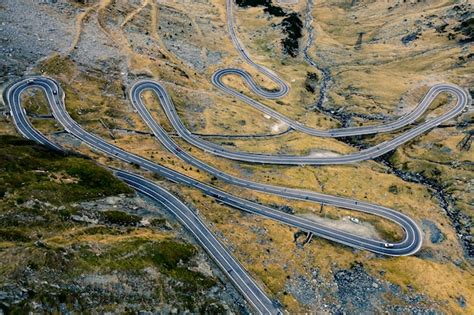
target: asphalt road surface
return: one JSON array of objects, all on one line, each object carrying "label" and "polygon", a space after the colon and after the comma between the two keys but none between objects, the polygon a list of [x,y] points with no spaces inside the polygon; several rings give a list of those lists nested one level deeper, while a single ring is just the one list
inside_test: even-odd
[{"label": "asphalt road surface", "polygon": [[[278,85],[278,89],[274,91],[269,91],[260,87],[256,84],[252,84],[257,94],[263,95],[267,98],[279,98],[286,95],[289,90],[289,86],[272,71],[264,66],[259,65],[252,60],[249,55],[245,50],[243,45],[238,38],[236,34],[234,25],[233,16],[233,0],[226,0],[226,16],[229,34],[232,40],[237,51],[241,57],[243,59],[254,68],[268,77],[276,84]],[[251,83],[254,80],[249,76]]]},{"label": "asphalt road surface", "polygon": [[[54,80],[44,77],[29,77],[14,83],[4,91],[5,102],[9,105],[15,125],[22,135],[55,150],[61,150],[60,146],[56,145],[34,128],[29,121],[25,111],[21,104],[21,94],[27,89],[35,87],[44,90],[53,115],[66,130],[92,147],[110,156],[141,167],[164,177],[171,181],[187,185],[199,189],[208,195],[232,207],[281,222],[335,242],[381,254],[396,256],[411,255],[420,249],[422,242],[422,234],[417,224],[409,217],[392,209],[370,203],[303,190],[256,183],[227,174],[199,160],[180,148],[153,119],[141,100],[141,93],[146,90],[151,90],[157,94],[162,104],[172,103],[165,89],[158,82],[139,81],[130,89],[130,98],[139,114],[166,148],[185,161],[214,175],[219,179],[235,185],[292,199],[312,201],[381,216],[400,225],[405,233],[403,241],[388,245],[383,241],[368,238],[325,226],[314,221],[293,215],[243,199],[192,178],[122,149],[86,131],[70,117],[65,108],[63,91]],[[173,205],[164,204],[191,232],[220,266],[232,265],[233,267],[223,270],[256,310],[263,313],[272,312],[276,313],[280,310],[263,292],[238,263],[212,235],[208,228],[202,223],[190,209],[176,199],[171,197],[155,184],[141,177],[121,171],[115,171],[116,175],[143,194],[163,204],[163,200],[172,200]],[[177,115],[171,115],[174,127],[182,125]],[[209,239],[214,243],[211,249]],[[221,254],[217,255],[216,247]],[[245,279],[245,286],[241,279]]]},{"label": "asphalt road surface", "polygon": [[[44,77],[29,77],[14,83],[4,91],[5,102],[9,105],[16,128],[26,137],[59,151],[61,147],[53,143],[32,126],[21,103],[21,93],[27,89],[35,87],[42,89],[45,93],[54,117],[68,132],[80,139],[93,148],[113,157],[141,167],[164,177],[169,180],[199,189],[208,195],[232,207],[281,222],[335,242],[381,254],[396,256],[411,255],[420,249],[422,242],[422,233],[418,226],[411,218],[395,210],[365,202],[302,190],[262,184],[238,178],[220,171],[195,158],[179,147],[153,119],[141,100],[141,93],[149,88],[157,94],[161,102],[172,102],[165,90],[157,82],[140,81],[131,88],[130,94],[133,105],[165,147],[179,157],[193,165],[207,171],[223,181],[243,187],[277,195],[292,199],[311,201],[372,214],[386,218],[400,225],[405,233],[403,241],[387,246],[384,241],[368,238],[325,226],[308,219],[296,216],[237,197],[226,192],[122,149],[86,131],[70,117],[65,108],[63,91],[54,80]],[[278,308],[270,300],[262,302],[262,290],[247,276],[247,280],[253,282],[253,289],[249,289],[241,284],[235,276],[241,272],[226,272],[235,285],[257,311],[265,313],[272,307],[274,312],[278,312]],[[162,202],[155,196],[162,194],[153,183],[131,174],[127,177],[118,172],[118,176],[142,193],[155,188],[155,194],[145,194],[157,201]],[[210,255],[221,267],[230,262],[216,256],[202,239],[198,230],[210,233],[203,223],[197,227],[185,223],[175,209],[168,206],[169,210],[177,216],[186,227],[193,228],[192,232]],[[189,208],[180,206],[179,209],[192,220],[196,216]],[[214,248],[223,248],[221,244],[215,243]],[[147,182],[147,190],[139,188]],[[237,264],[234,258],[233,265]]]},{"label": "asphalt road surface", "polygon": [[[400,225],[405,233],[403,241],[388,246],[384,241],[366,238],[322,225],[311,220],[289,214],[234,196],[219,189],[126,151],[86,131],[71,118],[65,108],[63,91],[54,80],[44,77],[30,77],[19,81],[8,87],[4,92],[4,100],[10,107],[15,126],[23,136],[60,151],[60,146],[56,145],[35,129],[30,123],[24,109],[21,105],[21,94],[27,89],[35,87],[42,89],[45,93],[53,115],[66,130],[92,147],[104,153],[160,175],[172,181],[196,188],[225,204],[254,214],[263,216],[345,245],[387,255],[399,256],[414,254],[422,245],[422,234],[417,224],[407,216],[392,209],[360,201],[317,193],[309,191],[262,184],[238,178],[220,171],[195,158],[180,148],[153,119],[141,100],[141,93],[146,90],[151,90],[157,94],[165,109],[174,109],[171,100],[163,87],[159,83],[151,81],[139,81],[130,90],[131,101],[140,115],[165,147],[183,160],[212,174],[221,180],[244,187],[293,199],[312,201],[368,213],[386,218]],[[279,308],[263,292],[238,263],[215,238],[207,227],[196,216],[190,209],[155,184],[141,177],[121,171],[116,171],[116,175],[125,181],[139,192],[163,204],[185,225],[228,276],[253,307],[260,313],[279,313]],[[175,113],[169,116],[179,132],[189,134]],[[172,203],[165,204],[165,200]]]},{"label": "asphalt road surface", "polygon": [[[140,99],[139,94],[144,90],[152,90],[159,98],[162,106],[168,118],[180,137],[189,143],[205,151],[221,157],[246,162],[265,164],[306,165],[348,164],[376,158],[393,150],[416,137],[462,113],[471,103],[470,95],[463,89],[451,84],[439,84],[432,87],[417,107],[412,112],[393,122],[383,125],[319,131],[313,129],[313,133],[305,132],[313,135],[331,137],[340,137],[378,133],[391,131],[403,128],[412,123],[418,118],[425,113],[429,106],[440,93],[449,93],[456,97],[456,103],[454,107],[445,113],[433,119],[428,120],[398,136],[374,146],[351,154],[321,157],[262,154],[228,150],[223,147],[192,134],[181,121],[172,102],[163,86],[154,80],[141,80],[133,85],[130,94],[133,103],[149,127],[153,129],[151,125],[156,124],[150,115],[145,115],[146,108]],[[286,123],[292,128],[299,131],[310,128],[288,118],[262,104],[227,87],[217,78],[221,73],[238,72],[245,76],[255,84],[247,72],[235,69],[225,69],[217,72],[211,79],[231,94],[238,94],[240,98],[244,98],[256,108],[266,114]]]}]

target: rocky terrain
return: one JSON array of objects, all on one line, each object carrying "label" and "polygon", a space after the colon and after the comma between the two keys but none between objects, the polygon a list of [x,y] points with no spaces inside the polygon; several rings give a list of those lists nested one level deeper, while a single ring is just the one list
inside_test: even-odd
[{"label": "rocky terrain", "polygon": [[2,260],[0,290],[0,310],[5,313],[30,311],[35,313],[76,312],[126,312],[157,311],[171,313],[190,311],[195,312],[214,312],[221,313],[227,310],[239,310],[243,304],[240,297],[234,289],[226,285],[223,277],[205,254],[171,217],[154,205],[134,195],[128,187],[116,179],[107,171],[95,165],[92,161],[76,156],[60,155],[16,137],[0,136],[0,156],[3,162],[0,178],[2,185],[0,208],[0,256]]},{"label": "rocky terrain", "polygon": [[[228,147],[247,151],[295,154],[347,153],[392,138],[393,134],[345,139],[317,139],[293,131],[213,88],[209,80],[216,68],[241,67],[254,74],[259,83],[271,89],[273,84],[242,61],[227,35],[224,0],[183,1],[95,0],[19,1],[7,0],[0,3],[1,85],[28,74],[44,74],[59,80],[66,93],[66,106],[72,117],[86,129],[126,149],[241,196],[291,213],[313,217],[353,231],[396,240],[401,232],[385,220],[345,210],[283,199],[226,185],[175,158],[154,139],[130,105],[127,94],[130,84],[140,78],[153,78],[163,83],[171,94],[180,116],[191,131]],[[202,160],[232,174],[257,181],[361,199],[391,207],[410,215],[424,230],[424,248],[414,257],[386,258],[313,237],[309,243],[301,231],[221,205],[195,190],[155,178],[197,211],[271,297],[276,298],[290,313],[443,313],[466,314],[474,312],[472,231],[473,195],[472,113],[466,113],[414,140],[381,159],[348,166],[293,167],[244,164],[217,158],[180,141],[181,145]],[[93,151],[65,133],[50,117],[44,98],[37,90],[22,96],[34,125],[58,143],[91,159],[75,156],[55,157],[53,166],[43,148],[12,137],[2,136],[2,163],[0,217],[0,278],[0,309],[4,312],[26,310],[37,312],[174,312],[245,313],[250,310],[213,263],[168,213],[129,191],[96,163],[136,170]],[[450,81],[466,88],[473,87],[472,6],[468,1],[264,1],[236,1],[235,18],[237,34],[255,61],[272,69],[292,86],[287,98],[262,102],[308,125],[326,128],[388,122],[411,110],[431,84]],[[81,179],[94,177],[87,172],[67,170],[69,161],[100,173],[111,185],[81,186]],[[154,95],[144,95],[157,121],[170,133],[174,133]],[[0,104],[0,134],[17,135],[5,104]],[[451,105],[451,98],[441,96],[426,117]],[[253,96],[238,78],[226,78],[228,84]],[[17,163],[30,168],[23,174]],[[78,197],[72,201],[70,188]]]}]

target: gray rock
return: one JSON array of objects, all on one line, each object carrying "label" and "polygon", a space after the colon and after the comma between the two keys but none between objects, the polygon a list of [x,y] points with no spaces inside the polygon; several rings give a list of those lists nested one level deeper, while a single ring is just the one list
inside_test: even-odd
[{"label": "gray rock", "polygon": [[430,235],[430,240],[433,244],[437,244],[442,242],[445,238],[444,234],[441,231],[437,226],[436,224],[431,221],[424,219],[422,222],[422,227],[424,231],[428,230]]},{"label": "gray rock", "polygon": [[[343,312],[360,314],[389,312],[390,313],[432,313],[437,311],[431,308],[426,308],[427,300],[425,296],[414,293],[405,294],[400,287],[389,282],[378,279],[367,273],[362,264],[356,263],[349,269],[344,269],[334,272],[334,279],[337,284],[337,294]],[[417,312],[408,311],[412,306]],[[436,307],[432,303],[430,307]],[[388,298],[391,302],[387,303]],[[405,307],[408,303],[409,308]]]},{"label": "gray rock", "polygon": [[459,305],[463,308],[467,307],[466,306],[466,298],[465,300],[464,296],[461,295],[457,297],[457,301]]},{"label": "gray rock", "polygon": [[98,220],[96,219],[92,219],[86,216],[74,215],[72,215],[71,218],[74,221],[78,222],[82,222],[92,224],[97,224],[98,222]]},{"label": "gray rock", "polygon": [[120,202],[122,198],[115,196],[112,196],[105,198],[105,202],[110,205],[115,205]]}]

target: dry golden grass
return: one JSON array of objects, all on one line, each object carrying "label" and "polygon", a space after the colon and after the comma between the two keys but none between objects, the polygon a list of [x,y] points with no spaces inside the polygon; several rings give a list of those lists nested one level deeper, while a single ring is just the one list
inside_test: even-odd
[{"label": "dry golden grass", "polygon": [[455,266],[450,263],[442,263],[424,260],[414,257],[404,257],[393,259],[376,259],[366,262],[369,265],[376,270],[381,269],[386,270],[386,279],[400,285],[404,288],[409,284],[416,290],[424,293],[443,304],[443,308],[447,313],[456,314],[471,314],[474,310],[474,306],[469,303],[462,309],[456,301],[456,297],[464,296],[467,301],[474,299],[474,293],[472,289],[474,282],[472,275],[472,269],[464,270]]},{"label": "dry golden grass", "polygon": [[109,245],[111,244],[129,240],[140,239],[153,240],[157,241],[169,238],[171,235],[177,237],[169,232],[164,233],[153,229],[135,229],[130,232],[116,235],[106,234],[90,234],[84,233],[91,227],[86,227],[84,228],[77,228],[70,230],[68,230],[66,234],[58,235],[54,235],[48,238],[44,239],[44,243],[51,247],[64,247],[76,243],[83,243],[103,245]]}]

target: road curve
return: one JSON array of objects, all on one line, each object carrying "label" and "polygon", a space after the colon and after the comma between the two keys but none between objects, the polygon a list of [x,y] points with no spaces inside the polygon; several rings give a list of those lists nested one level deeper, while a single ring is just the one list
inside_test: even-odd
[{"label": "road curve", "polygon": [[[171,193],[149,180],[137,175],[121,170],[113,169],[114,174],[133,188],[140,194],[145,196],[160,204],[176,217],[195,238],[211,257],[258,314],[282,314],[281,310],[264,292],[226,248],[217,240],[212,232],[200,218],[188,207]],[[25,110],[21,105],[21,94],[28,88],[39,88],[45,93],[50,107],[54,110],[60,108],[64,98],[58,96],[63,94],[58,84],[53,80],[36,77],[31,77],[10,85],[3,93],[4,101],[10,106],[10,113],[17,129],[24,137],[48,147],[56,151],[64,151],[61,147],[51,141],[33,127],[29,121]],[[159,174],[173,181],[186,183],[187,177],[162,166]],[[98,149],[106,153],[105,146]],[[65,129],[75,128],[75,124]],[[119,152],[111,151],[113,156]],[[174,177],[178,175],[179,181]],[[71,118],[66,113],[67,119]],[[117,149],[125,153],[125,150]],[[93,136],[87,140],[97,137]]]},{"label": "road curve", "polygon": [[[130,89],[130,99],[137,112],[159,141],[171,152],[186,162],[211,174],[217,178],[231,184],[291,199],[316,202],[381,216],[398,224],[404,229],[406,238],[392,248],[385,248],[383,242],[361,238],[342,231],[321,226],[309,220],[276,211],[277,217],[267,215],[269,210],[276,212],[266,207],[266,213],[256,212],[255,207],[263,209],[262,205],[253,205],[253,212],[266,216],[313,233],[318,236],[354,247],[366,249],[375,252],[388,255],[409,255],[415,253],[421,246],[422,239],[420,229],[412,219],[392,209],[356,200],[328,195],[306,190],[296,189],[258,183],[225,173],[199,160],[180,147],[154,119],[142,101],[142,93],[149,90],[155,93],[163,106],[166,112],[174,107],[165,105],[173,103],[163,86],[155,81],[137,81]],[[178,130],[185,130],[183,134],[189,135],[189,131],[186,130],[175,112],[168,112],[171,123]],[[245,210],[241,205],[229,204],[230,205]],[[250,202],[244,202],[248,208],[252,206]],[[231,197],[226,193],[225,200]]]},{"label": "road curve", "polygon": [[235,285],[255,310],[262,314],[280,314],[282,313],[278,308],[248,274],[244,268],[220,242],[216,238],[212,232],[199,217],[175,196],[156,184],[140,176],[127,172],[116,170],[115,175],[137,191],[139,193],[165,206],[171,213],[175,215],[188,231],[190,231],[198,242],[209,254],[228,278],[232,280]]},{"label": "road curve", "polygon": [[252,85],[256,92],[258,94],[270,99],[274,99],[282,97],[286,95],[289,91],[289,87],[286,82],[277,76],[274,72],[267,68],[256,63],[251,59],[249,55],[245,50],[243,45],[238,38],[236,34],[235,29],[233,18],[233,9],[232,0],[226,0],[226,15],[228,30],[229,34],[236,49],[239,54],[247,63],[253,67],[258,71],[264,74],[269,78],[277,85],[278,85],[278,89],[272,91],[265,89],[261,88],[258,84],[256,84],[250,76],[244,77],[247,82]]},{"label": "road curve", "polygon": [[[184,140],[210,153],[235,160],[258,163],[285,164],[342,164],[371,159],[390,151],[420,134],[456,116],[471,103],[470,95],[460,88],[449,84],[442,84],[432,87],[420,104],[410,114],[383,126],[360,127],[322,131],[307,127],[282,115],[260,103],[225,86],[222,82],[222,77],[231,74],[241,75],[254,93],[266,98],[277,98],[288,94],[288,85],[270,70],[255,63],[249,57],[236,37],[233,21],[229,21],[229,32],[241,56],[250,64],[273,80],[279,86],[278,90],[271,91],[261,88],[247,72],[237,69],[222,69],[212,76],[212,81],[220,89],[243,100],[263,112],[286,123],[293,129],[317,136],[338,137],[392,131],[412,123],[423,114],[437,95],[444,92],[452,93],[457,99],[456,105],[445,114],[428,121],[393,139],[368,149],[349,155],[327,158],[316,158],[297,156],[279,156],[228,151],[189,132],[179,118],[174,105],[164,87],[155,81],[145,80],[135,83],[130,90],[130,98],[138,113],[164,146],[178,157],[228,183],[286,198],[316,202],[375,215],[391,220],[403,228],[404,236],[402,241],[388,246],[384,241],[366,238],[326,226],[308,219],[289,214],[243,199],[126,151],[86,131],[70,117],[65,108],[63,92],[58,83],[46,77],[32,77],[21,80],[9,86],[4,92],[4,98],[9,107],[16,127],[23,136],[56,150],[61,150],[60,146],[53,143],[32,126],[21,103],[21,95],[26,89],[37,87],[45,93],[54,116],[67,131],[93,148],[110,156],[141,167],[164,177],[168,180],[193,187],[229,206],[283,223],[335,242],[385,255],[400,256],[413,254],[421,248],[422,232],[416,223],[409,217],[392,209],[365,202],[302,190],[256,183],[227,174],[199,160],[180,148],[154,120],[142,101],[141,94],[149,89],[158,96],[167,116],[178,133]],[[215,237],[209,229],[192,210],[169,192],[143,177],[120,170],[115,170],[114,174],[142,194],[163,205],[190,231],[257,312],[263,314],[282,313],[276,303],[272,302],[238,262]],[[231,0],[227,0],[227,17],[232,16]]]}]

